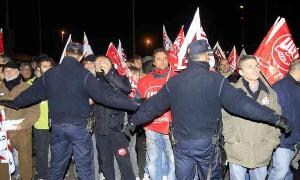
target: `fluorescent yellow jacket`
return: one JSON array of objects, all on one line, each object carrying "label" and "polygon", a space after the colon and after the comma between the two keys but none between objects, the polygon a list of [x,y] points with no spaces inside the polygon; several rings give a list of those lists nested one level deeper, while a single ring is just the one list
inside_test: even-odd
[{"label": "fluorescent yellow jacket", "polygon": [[[40,115],[38,120],[34,125],[35,128],[38,129],[49,129],[48,120],[48,101],[42,101],[40,104]],[[33,78],[27,81],[28,84],[32,85],[36,78],[36,77]]]}]

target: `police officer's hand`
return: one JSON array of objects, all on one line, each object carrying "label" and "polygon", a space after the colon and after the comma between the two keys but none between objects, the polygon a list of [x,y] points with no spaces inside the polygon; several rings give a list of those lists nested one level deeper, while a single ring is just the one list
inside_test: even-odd
[{"label": "police officer's hand", "polygon": [[12,103],[15,101],[11,100],[0,100],[0,105],[8,107],[8,108],[17,109],[17,107]]},{"label": "police officer's hand", "polygon": [[131,137],[131,133],[133,133],[135,131],[136,127],[132,122],[129,122],[126,127],[125,130],[125,134],[127,137]]},{"label": "police officer's hand", "polygon": [[293,127],[292,123],[289,121],[288,120],[288,119],[283,116],[279,116],[279,118],[275,125],[282,129],[283,129],[286,134],[292,131]]}]

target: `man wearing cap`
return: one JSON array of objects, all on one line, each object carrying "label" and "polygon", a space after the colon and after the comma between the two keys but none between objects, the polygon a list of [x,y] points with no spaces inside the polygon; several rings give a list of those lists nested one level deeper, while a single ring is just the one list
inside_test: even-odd
[{"label": "man wearing cap", "polygon": [[[39,108],[36,104],[35,106],[33,106],[18,110],[8,107],[4,107],[5,117],[6,115],[6,120],[13,120],[24,119],[18,127],[17,131],[8,131],[8,135],[10,139],[12,145],[18,152],[19,168],[19,172],[22,179],[29,180],[32,178],[32,127],[35,121],[37,121],[39,116]],[[3,67],[4,79],[3,83],[0,85],[0,100],[5,99],[11,100],[18,96],[22,92],[26,90],[30,85],[27,83],[22,81],[21,76],[19,72],[15,63],[11,61],[6,63]],[[0,172],[0,176],[5,173]]]},{"label": "man wearing cap", "polygon": [[215,163],[220,161],[213,160],[214,155],[213,150],[217,147],[213,141],[213,137],[216,133],[218,120],[221,120],[221,110],[223,106],[231,112],[255,120],[265,121],[280,127],[288,132],[292,126],[284,117],[280,116],[270,109],[257,103],[252,99],[248,97],[240,90],[236,89],[222,76],[214,72],[209,72],[208,43],[204,40],[198,40],[191,43],[188,47],[189,63],[186,70],[170,79],[161,89],[158,93],[147,100],[134,115],[126,128],[126,133],[135,128],[135,126],[152,120],[153,118],[171,108],[173,120],[174,132],[177,143],[174,148],[176,174],[176,178],[181,180],[194,178],[196,164],[201,179],[207,179],[207,175],[212,179],[222,179],[221,166]]},{"label": "man wearing cap", "polygon": [[99,102],[107,106],[121,109],[136,110],[138,105],[129,100],[127,96],[111,88],[108,83],[102,80],[97,80],[94,75],[82,66],[80,62],[83,56],[83,46],[78,43],[70,42],[66,49],[66,55],[63,59],[61,64],[49,70],[29,88],[12,101],[2,100],[0,104],[15,108],[20,108],[47,99],[49,106],[49,114],[52,129],[50,147],[51,145],[51,159],[48,177],[49,180],[63,179],[63,177],[72,154],[74,155],[78,175],[80,180],[95,180],[93,156],[93,148],[91,136],[86,127],[88,115],[90,111],[89,98],[91,97],[94,101]]}]

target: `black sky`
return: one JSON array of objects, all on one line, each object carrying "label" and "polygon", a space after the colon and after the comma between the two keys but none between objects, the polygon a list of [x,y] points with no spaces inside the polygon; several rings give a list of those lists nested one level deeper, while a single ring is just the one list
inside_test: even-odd
[{"label": "black sky", "polygon": [[[200,7],[200,13],[201,23],[208,37],[209,41],[212,46],[219,41],[223,49],[229,51],[235,44],[239,52],[241,49],[243,26],[245,29],[245,34],[244,38],[246,51],[250,53],[254,52],[270,27],[274,22],[278,16],[285,17],[297,46],[300,42],[300,11],[296,1],[268,0],[232,0],[228,1],[220,0],[186,0],[182,1],[166,0],[153,0],[149,1],[135,0],[136,46],[136,53],[144,56],[146,52],[145,38],[148,37],[152,39],[151,51],[155,48],[162,47],[162,25],[165,24],[168,34],[173,42],[182,24],[185,26],[185,33],[191,22],[197,7]],[[124,48],[128,56],[132,56],[132,0],[127,0],[115,1],[109,0],[91,1],[87,0],[81,1],[75,1],[41,0],[41,11],[42,47],[43,52],[58,58],[62,52],[61,36],[60,32],[63,28],[67,33],[64,38],[66,40],[69,33],[72,33],[72,39],[76,41],[82,41],[83,31],[86,32],[92,48],[96,54],[105,54],[109,42],[113,42],[117,45],[120,38]],[[7,0],[9,3],[9,14],[10,28],[13,33],[14,45],[13,52],[34,55],[39,54],[38,27],[38,0],[19,1],[17,0]],[[2,2],[1,7],[0,27],[5,27],[5,1]],[[242,4],[245,6],[244,13],[244,21],[240,19],[244,12],[238,7]]]}]

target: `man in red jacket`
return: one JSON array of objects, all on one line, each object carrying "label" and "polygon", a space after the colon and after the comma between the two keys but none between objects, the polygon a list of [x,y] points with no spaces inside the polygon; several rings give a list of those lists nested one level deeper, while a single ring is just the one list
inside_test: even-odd
[{"label": "man in red jacket", "polygon": [[[162,159],[165,155],[166,162],[168,169],[168,180],[175,180],[175,174],[174,157],[168,134],[169,134],[169,123],[172,121],[171,112],[167,111],[159,117],[155,119],[148,124],[145,124],[146,141],[147,149],[147,166],[149,173],[151,179],[163,179],[163,166]],[[138,90],[142,98],[146,98],[147,99],[156,94],[167,81],[171,77],[175,75],[169,66],[167,52],[163,49],[155,49],[153,55],[154,60],[153,64],[155,67],[152,72],[151,72],[140,80],[138,84]]]}]

